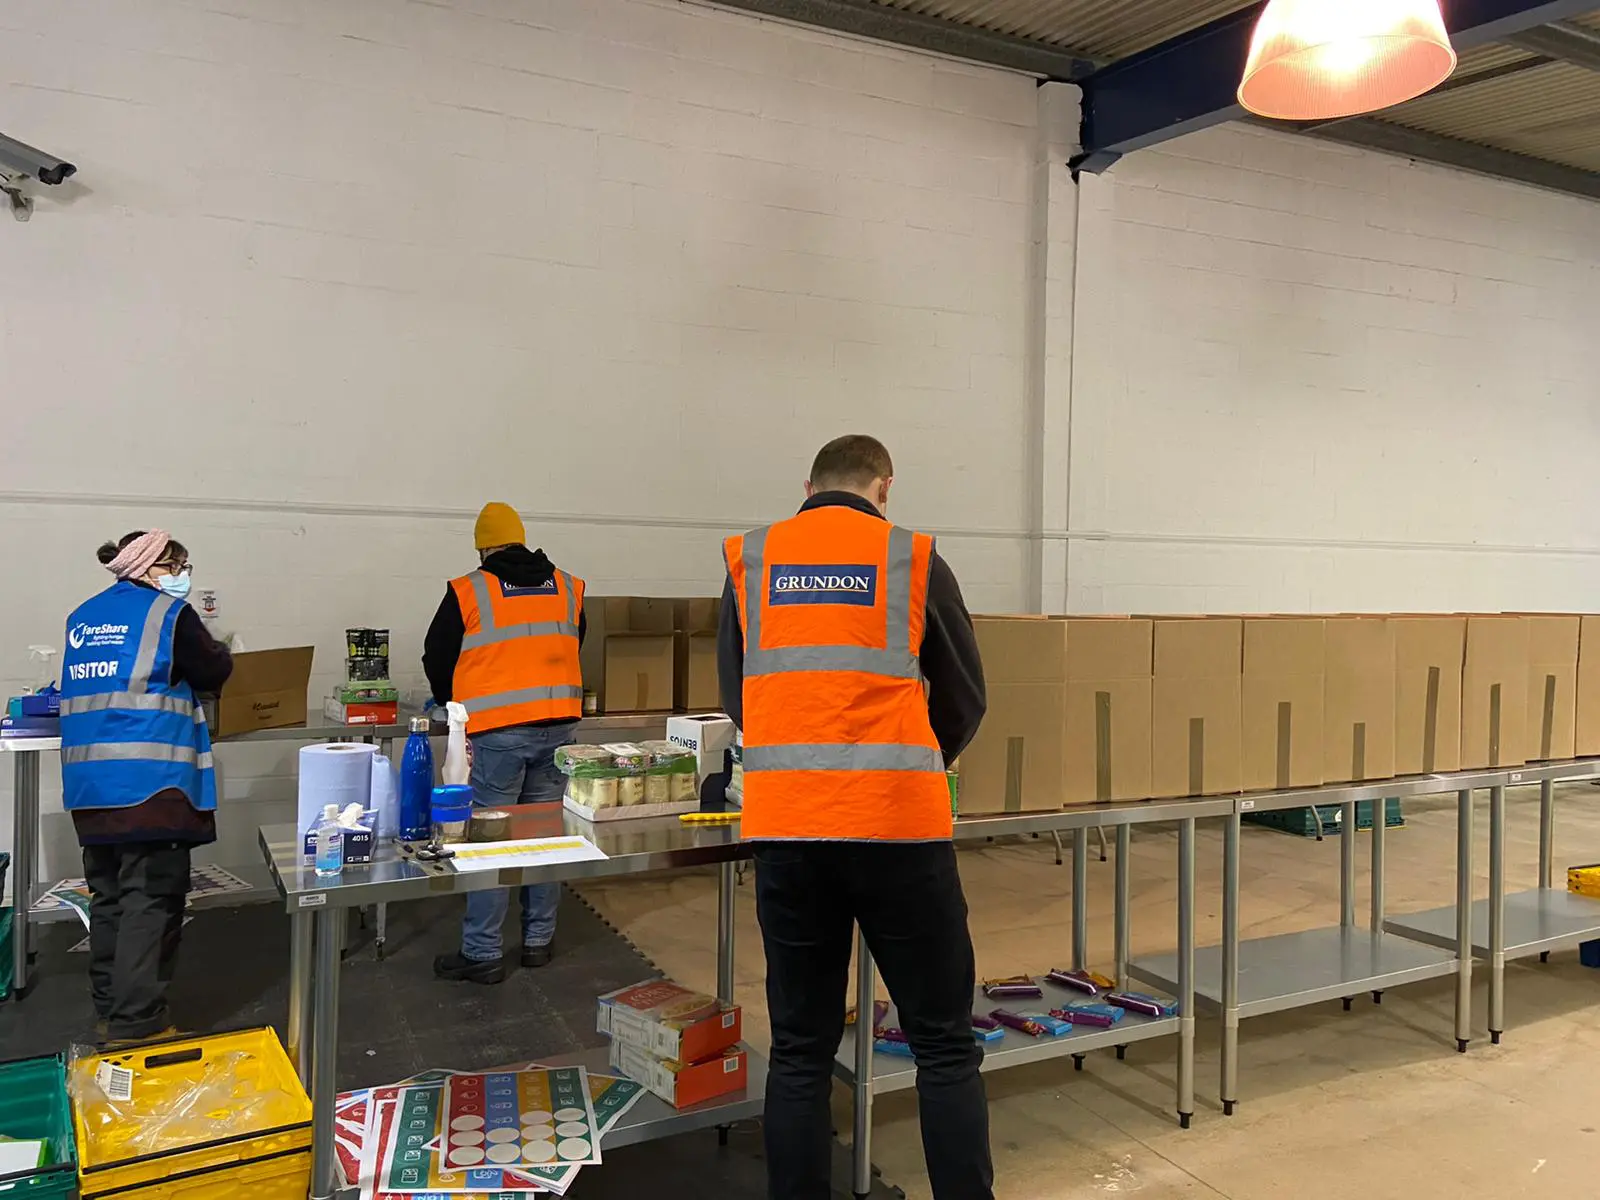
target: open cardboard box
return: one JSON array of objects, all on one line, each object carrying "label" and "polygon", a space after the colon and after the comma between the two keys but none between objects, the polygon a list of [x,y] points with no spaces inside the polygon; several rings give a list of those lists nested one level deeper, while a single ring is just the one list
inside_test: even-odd
[{"label": "open cardboard box", "polygon": [[212,736],[220,738],[265,729],[301,726],[307,721],[307,696],[314,651],[310,645],[268,650],[243,652],[233,655],[233,671],[218,697],[204,699],[203,705]]}]

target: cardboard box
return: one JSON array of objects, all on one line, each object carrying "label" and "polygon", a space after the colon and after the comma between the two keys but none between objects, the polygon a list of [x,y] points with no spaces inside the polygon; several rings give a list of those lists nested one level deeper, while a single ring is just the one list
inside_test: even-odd
[{"label": "cardboard box", "polygon": [[1487,615],[1468,617],[1463,677],[1462,716],[1462,743],[1460,769],[1469,770],[1520,764],[1527,760],[1526,742],[1529,668],[1529,624],[1519,616]]},{"label": "cardboard box", "polygon": [[586,597],[584,607],[587,629],[580,656],[584,687],[596,693],[598,713],[669,711],[673,708],[676,652],[672,630],[671,601],[626,597]]},{"label": "cardboard box", "polygon": [[1590,615],[1581,618],[1580,635],[1580,655],[1577,686],[1575,752],[1576,756],[1600,756],[1600,616]]},{"label": "cardboard box", "polygon": [[987,712],[973,742],[961,753],[958,764],[961,814],[983,813],[1050,810],[1063,807],[1065,791],[1066,669],[1066,623],[1038,617],[975,617],[974,627],[983,663],[987,690]]},{"label": "cardboard box", "polygon": [[1396,649],[1393,625],[1385,616],[1351,616],[1330,618],[1325,623],[1324,782],[1347,782],[1392,778],[1396,772],[1395,737],[1396,711]]},{"label": "cardboard box", "polygon": [[695,597],[674,599],[674,627],[676,631],[687,633],[715,633],[719,626],[721,597]]},{"label": "cardboard box", "polygon": [[625,1043],[613,1040],[609,1049],[609,1062],[612,1068],[631,1078],[674,1107],[685,1108],[728,1094],[744,1091],[748,1085],[748,1067],[746,1051],[736,1048],[704,1063],[687,1064],[674,1060],[657,1059]]},{"label": "cardboard box", "polygon": [[1461,765],[1462,685],[1467,619],[1459,616],[1397,616],[1390,621],[1395,639],[1395,771],[1397,775],[1428,774],[1459,770]]},{"label": "cardboard box", "polygon": [[303,726],[307,718],[307,696],[313,658],[313,646],[237,653],[233,657],[233,672],[218,697],[204,702],[207,719],[213,738],[265,729]]},{"label": "cardboard box", "polygon": [[1234,793],[1242,789],[1242,619],[1235,618],[1156,619],[1153,629],[1152,796],[1179,797]]},{"label": "cardboard box", "polygon": [[715,632],[679,633],[674,634],[675,642],[674,708],[681,710],[699,710],[717,708],[722,703],[717,670],[718,657],[717,638]]},{"label": "cardboard box", "polygon": [[333,695],[324,700],[323,715],[325,719],[336,724],[351,725],[394,725],[398,723],[398,706],[396,701],[378,702],[346,702]]},{"label": "cardboard box", "polygon": [[1243,620],[1242,746],[1244,790],[1315,786],[1323,783],[1324,755],[1325,621],[1321,618],[1262,617]]},{"label": "cardboard box", "polygon": [[717,1056],[738,1044],[742,1036],[742,1018],[739,1006],[721,1003],[714,997],[694,992],[670,980],[654,979],[600,996],[597,1003],[597,1030],[659,1058],[695,1063]]},{"label": "cardboard box", "polygon": [[702,781],[709,775],[719,774],[726,769],[728,751],[734,744],[736,731],[730,718],[721,713],[705,713],[693,715],[668,717],[665,734],[666,740],[695,752],[697,757],[697,777]]},{"label": "cardboard box", "polygon": [[1539,615],[1524,616],[1529,636],[1529,676],[1527,702],[1527,734],[1526,757],[1531,761],[1566,760],[1575,756],[1576,700],[1581,618],[1574,615]]},{"label": "cardboard box", "polygon": [[1151,786],[1152,621],[1144,618],[1116,617],[1064,618],[1066,642],[1066,703],[1064,803],[1070,805],[1150,798]]},{"label": "cardboard box", "polygon": [[637,633],[673,633],[676,628],[675,601],[671,599],[650,597],[628,597],[628,629]]}]

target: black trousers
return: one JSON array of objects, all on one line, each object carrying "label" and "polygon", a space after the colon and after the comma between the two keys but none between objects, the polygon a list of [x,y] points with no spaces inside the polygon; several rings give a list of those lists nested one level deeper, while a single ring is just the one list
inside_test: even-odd
[{"label": "black trousers", "polygon": [[85,876],[90,892],[90,982],[95,1011],[112,1040],[147,1038],[168,1028],[167,990],[174,973],[190,879],[191,845],[184,843],[138,842],[112,845],[94,845],[83,847]]},{"label": "black trousers", "polygon": [[827,1200],[830,1196],[830,1093],[832,1064],[843,1034],[854,923],[859,923],[915,1056],[921,1131],[934,1200],[993,1200],[986,1096],[979,1071],[983,1052],[971,1029],[975,966],[965,904],[952,843],[772,842],[755,847],[757,911],[765,946],[772,1043],[766,1099],[765,1136],[771,1200]]}]

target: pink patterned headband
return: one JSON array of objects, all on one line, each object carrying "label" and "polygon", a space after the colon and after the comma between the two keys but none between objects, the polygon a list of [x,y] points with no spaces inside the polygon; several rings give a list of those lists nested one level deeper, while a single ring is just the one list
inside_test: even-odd
[{"label": "pink patterned headband", "polygon": [[140,580],[161,557],[171,540],[169,534],[160,530],[151,530],[124,547],[106,567],[119,580]]}]

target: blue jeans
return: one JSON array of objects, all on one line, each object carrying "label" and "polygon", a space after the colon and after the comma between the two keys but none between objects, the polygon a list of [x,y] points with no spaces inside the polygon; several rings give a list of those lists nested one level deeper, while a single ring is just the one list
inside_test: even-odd
[{"label": "blue jeans", "polygon": [[[560,800],[566,779],[553,765],[553,751],[571,741],[575,722],[549,726],[516,726],[470,736],[473,758],[471,781],[476,806],[492,807]],[[502,929],[509,905],[509,888],[469,892],[463,926],[462,955],[470,960],[498,960],[503,956]],[[546,947],[553,940],[561,891],[559,882],[521,887],[523,946]]]}]

